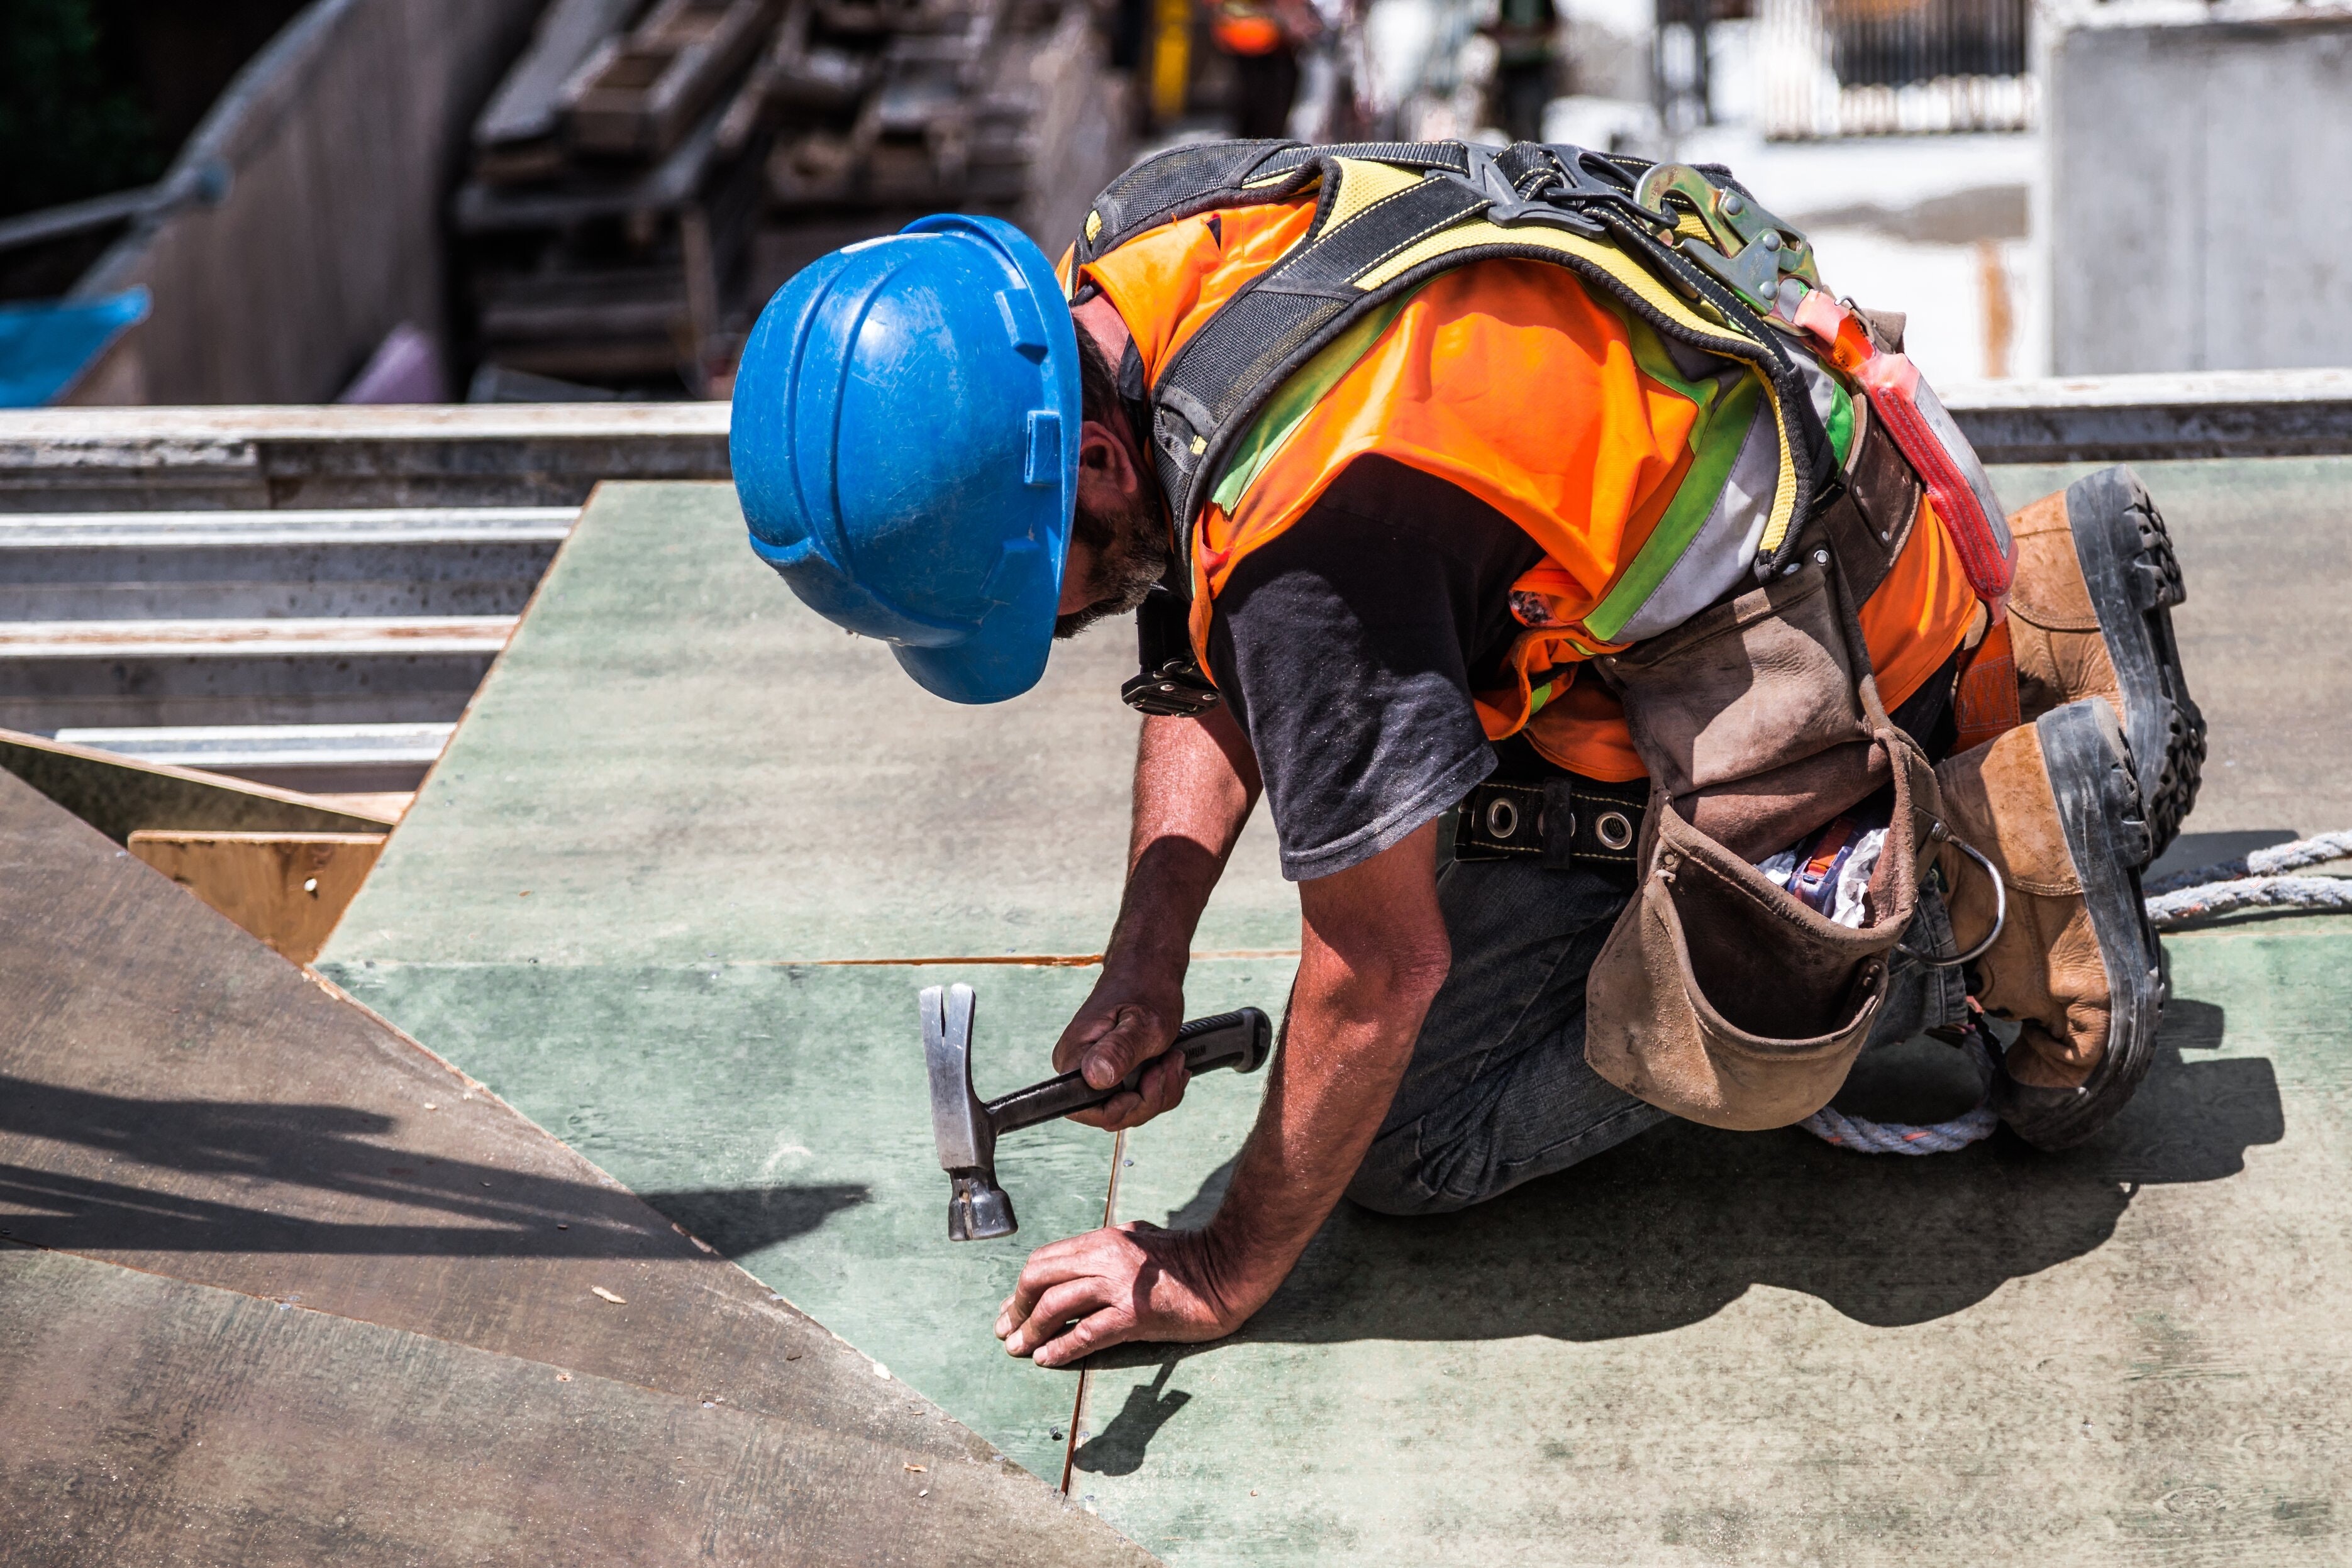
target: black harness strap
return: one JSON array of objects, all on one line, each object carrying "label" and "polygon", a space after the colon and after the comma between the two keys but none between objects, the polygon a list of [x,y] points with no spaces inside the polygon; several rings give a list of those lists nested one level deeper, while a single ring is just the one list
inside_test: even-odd
[{"label": "black harness strap", "polygon": [[[1791,428],[1791,455],[1800,508],[1774,557],[1757,565],[1760,577],[1792,559],[1818,476],[1834,473],[1828,441],[1792,350],[1717,280],[1652,235],[1647,225],[1673,215],[1643,210],[1631,193],[1645,164],[1564,146],[1520,143],[1498,152],[1458,143],[1315,147],[1250,141],[1181,149],[1124,175],[1096,206],[1104,225],[1087,252],[1097,256],[1124,238],[1181,216],[1222,206],[1286,200],[1319,180],[1318,206],[1307,237],[1292,253],[1235,294],[1162,370],[1153,391],[1150,437],[1155,467],[1187,553],[1194,518],[1256,413],[1281,384],[1363,314],[1442,272],[1491,257],[1535,258],[1565,267],[1609,291],[1662,333],[1721,355],[1724,341],[1694,334],[1611,276],[1554,248],[1503,236],[1447,250],[1369,290],[1356,281],[1430,236],[1475,220],[1559,227],[1607,243],[1689,299],[1743,341],[1741,354],[1769,379]],[[1387,163],[1433,174],[1379,199],[1329,227],[1344,181],[1341,160]],[[1212,191],[1184,182],[1213,173],[1226,183]]]}]

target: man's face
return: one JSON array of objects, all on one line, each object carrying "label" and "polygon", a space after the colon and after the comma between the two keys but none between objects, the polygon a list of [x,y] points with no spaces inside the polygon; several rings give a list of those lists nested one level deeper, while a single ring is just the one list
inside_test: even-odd
[{"label": "man's face", "polygon": [[1147,483],[1128,444],[1104,424],[1089,420],[1083,426],[1078,468],[1076,515],[1063,580],[1055,637],[1069,638],[1098,620],[1132,612],[1165,573],[1171,552],[1167,527],[1156,490]]}]

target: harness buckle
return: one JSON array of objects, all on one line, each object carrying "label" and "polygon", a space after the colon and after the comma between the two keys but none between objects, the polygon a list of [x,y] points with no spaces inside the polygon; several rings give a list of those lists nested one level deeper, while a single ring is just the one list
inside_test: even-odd
[{"label": "harness buckle", "polygon": [[[1466,173],[1456,177],[1489,202],[1483,216],[1500,226],[1526,223],[1562,228],[1594,239],[1607,236],[1606,227],[1580,209],[1596,204],[1615,205],[1649,225],[1672,226],[1672,214],[1643,208],[1631,189],[1596,176],[1585,165],[1590,151],[1570,144],[1519,143],[1503,150],[1465,142]],[[1516,152],[1528,164],[1528,172],[1515,180],[1502,161]]]},{"label": "harness buckle", "polygon": [[1121,686],[1120,697],[1129,706],[1150,716],[1198,716],[1218,707],[1222,695],[1200,669],[1191,644],[1188,610],[1182,599],[1163,585],[1152,587],[1137,611],[1140,671]]}]

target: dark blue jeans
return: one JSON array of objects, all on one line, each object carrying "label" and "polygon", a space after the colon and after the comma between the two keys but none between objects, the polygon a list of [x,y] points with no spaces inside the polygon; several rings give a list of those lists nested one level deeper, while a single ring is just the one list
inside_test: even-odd
[{"label": "dark blue jeans", "polygon": [[[1629,895],[1622,886],[1588,869],[1548,870],[1529,858],[1448,863],[1439,875],[1439,895],[1453,950],[1452,968],[1426,1019],[1403,1082],[1347,1196],[1360,1205],[1391,1215],[1426,1215],[1457,1210],[1587,1158],[1669,1119],[1670,1114],[1628,1094],[1596,1074],[1584,1060],[1585,980]],[[1889,997],[1869,1043],[1885,1044],[1965,1017],[1965,986],[1958,968],[1931,967],[1895,956]],[[1930,878],[1905,944],[1916,951],[1948,956],[1956,951],[1942,899]]]}]

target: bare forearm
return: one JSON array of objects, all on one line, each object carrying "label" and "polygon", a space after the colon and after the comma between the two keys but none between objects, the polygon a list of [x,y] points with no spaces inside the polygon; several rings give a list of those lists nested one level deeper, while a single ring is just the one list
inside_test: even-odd
[{"label": "bare forearm", "polygon": [[[1284,1040],[1260,1113],[1219,1211],[1203,1231],[1164,1230],[1137,1220],[1052,1243],[1032,1255],[995,1324],[1010,1353],[1065,1366],[1099,1347],[1139,1337],[1192,1343],[1232,1333],[1272,1295],[1346,1188],[1386,1113],[1451,958],[1434,884],[1434,824],[1351,869],[1301,885],[1303,951]],[[1141,1097],[1155,1115],[1181,1097],[1181,1058],[1172,1054],[1147,1072]],[[1175,1061],[1173,1091],[1163,1094],[1151,1079]],[[1120,1063],[1138,1055],[1132,1040]]]},{"label": "bare forearm", "polygon": [[1353,929],[1327,940],[1310,911],[1298,975],[1288,1009],[1283,1043],[1256,1124],[1237,1164],[1227,1195],[1204,1237],[1219,1276],[1219,1288],[1244,1316],[1270,1296],[1346,1190],[1390,1106],[1449,959],[1432,891],[1429,909],[1399,924],[1425,933],[1419,943],[1371,946]]},{"label": "bare forearm", "polygon": [[1146,719],[1139,745],[1128,880],[1105,964],[1109,968],[1145,967],[1182,970],[1196,925],[1260,790],[1256,764],[1238,727],[1222,708],[1198,718],[1154,717]]}]

